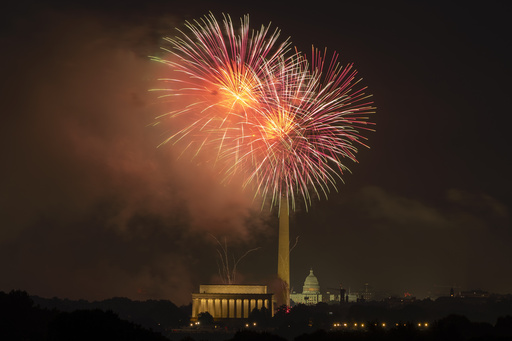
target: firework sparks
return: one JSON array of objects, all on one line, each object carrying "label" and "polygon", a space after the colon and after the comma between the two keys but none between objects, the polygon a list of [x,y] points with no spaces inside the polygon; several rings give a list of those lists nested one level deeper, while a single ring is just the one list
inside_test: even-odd
[{"label": "firework sparks", "polygon": [[294,208],[297,198],[302,198],[307,208],[311,203],[312,195],[319,198],[327,195],[348,168],[343,163],[345,159],[356,162],[357,144],[366,146],[361,130],[370,130],[368,116],[375,111],[372,104],[356,77],[357,72],[352,64],[342,67],[335,52],[329,61],[320,51],[313,49],[310,63],[304,55],[297,53],[287,57],[289,41],[277,45],[279,30],[271,34],[265,26],[249,35],[249,16],[242,17],[240,30],[236,33],[230,18],[225,15],[222,28],[211,14],[193,24],[187,23],[190,34],[167,40],[172,44],[171,59],[153,58],[172,67],[181,77],[165,80],[172,83],[167,95],[190,99],[190,104],[167,113],[169,117],[186,116],[190,123],[163,142],[178,141],[187,136],[192,137],[188,147],[195,145],[197,153],[206,144],[213,145],[217,151],[215,162],[221,161],[221,168],[227,179],[236,174],[244,174],[244,186],[254,185],[256,195],[271,196],[271,205],[277,205],[284,196]]},{"label": "firework sparks", "polygon": [[164,39],[171,44],[172,50],[163,49],[171,56],[167,59],[152,56],[153,60],[169,65],[176,77],[163,80],[171,84],[170,88],[156,90],[168,92],[163,97],[179,98],[180,103],[188,102],[188,104],[158,117],[159,121],[166,116],[172,117],[185,116],[190,124],[165,139],[162,144],[169,142],[176,142],[190,135],[192,141],[188,147],[196,148],[196,153],[206,144],[216,141],[219,153],[223,150],[224,136],[234,129],[241,129],[247,117],[259,103],[258,97],[264,92],[266,87],[263,83],[266,79],[263,71],[279,60],[290,44],[286,41],[278,45],[279,29],[271,33],[268,27],[262,26],[260,30],[250,32],[248,15],[241,19],[241,27],[237,34],[230,16],[224,16],[222,27],[211,13],[200,21],[186,22],[187,33],[177,30],[182,34],[178,37]]}]

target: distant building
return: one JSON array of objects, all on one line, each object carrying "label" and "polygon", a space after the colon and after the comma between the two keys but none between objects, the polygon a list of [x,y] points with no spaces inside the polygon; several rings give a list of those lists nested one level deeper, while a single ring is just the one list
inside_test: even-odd
[{"label": "distant building", "polygon": [[309,275],[306,278],[304,282],[302,293],[296,293],[294,292],[290,294],[290,299],[296,304],[315,305],[320,302],[322,302],[322,295],[320,291],[319,283],[317,278],[314,274],[312,268]]},{"label": "distant building", "polygon": [[352,291],[349,289],[346,300],[348,302],[357,302],[372,301],[374,298],[374,289],[367,283],[365,283],[363,288],[362,288],[358,291]]},{"label": "distant building", "polygon": [[452,285],[435,285],[428,291],[427,296],[428,297],[432,299],[434,299],[446,297],[456,298],[461,296],[461,287],[454,284]]},{"label": "distant building", "polygon": [[349,289],[345,297],[345,301],[348,302],[358,302],[371,301],[375,299],[375,292],[373,288],[367,283],[365,283],[363,287],[358,291],[351,291],[349,287]]},{"label": "distant building", "polygon": [[289,295],[294,305],[295,304],[315,305],[320,302],[324,302],[330,304],[338,304],[341,302],[351,302],[370,301],[374,299],[374,290],[367,282],[360,291],[356,292],[342,288],[340,284],[340,289],[328,288],[329,291],[322,293],[320,289],[319,281],[310,268],[310,272],[304,282],[302,293],[293,292]]},{"label": "distant building", "polygon": [[267,286],[257,285],[200,285],[199,293],[192,293],[192,321],[197,321],[198,315],[203,312],[209,312],[216,321],[227,319],[239,319],[248,318],[250,313],[256,308],[260,310],[263,306],[268,310],[273,317],[273,294],[267,292]]},{"label": "distant building", "polygon": [[366,301],[370,301],[372,300],[374,295],[374,291],[373,288],[370,287],[368,283],[365,283],[363,288],[360,293],[360,298]]},{"label": "distant building", "polygon": [[463,298],[489,298],[490,296],[489,292],[477,289],[478,290],[462,291],[461,290],[460,297]]},{"label": "distant building", "polygon": [[358,293],[356,292],[349,292],[346,296],[346,302],[356,302],[360,301],[360,297]]}]

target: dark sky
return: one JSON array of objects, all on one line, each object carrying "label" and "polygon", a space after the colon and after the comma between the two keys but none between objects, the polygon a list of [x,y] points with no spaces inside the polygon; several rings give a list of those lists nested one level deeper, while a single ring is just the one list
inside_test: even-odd
[{"label": "dark sky", "polygon": [[235,258],[254,248],[238,265],[237,280],[242,283],[272,284],[277,270],[277,212],[264,209],[236,184],[222,185],[214,171],[177,157],[180,151],[156,147],[165,135],[148,125],[166,109],[149,89],[157,87],[166,67],[150,61],[148,56],[158,54],[162,36],[175,35],[174,27],[212,11],[219,19],[226,12],[236,20],[248,12],[253,28],[272,23],[301,50],[308,52],[312,45],[340,53],[343,65],[353,61],[376,104],[376,132],[368,135],[371,149],[358,152],[359,164],[346,163],[352,171],[327,200],[316,200],[308,212],[300,208],[290,216],[292,245],[298,236],[299,240],[291,255],[291,285],[299,292],[311,266],[325,291],[342,285],[356,291],[366,282],[383,293],[400,295],[407,291],[421,298],[453,286],[502,293],[512,293],[511,154],[510,122],[511,65],[510,23],[504,1],[487,1],[485,7],[462,2],[458,5],[439,2],[372,2],[340,1],[335,7],[321,0],[304,5],[259,1],[212,5],[208,2],[151,1],[129,2],[72,1],[14,5],[0,14],[0,100],[2,104],[0,190],[0,290],[22,289],[39,296],[95,300],[122,295],[134,299],[167,299],[185,305],[199,284],[219,283],[216,239],[226,240],[230,252]]}]

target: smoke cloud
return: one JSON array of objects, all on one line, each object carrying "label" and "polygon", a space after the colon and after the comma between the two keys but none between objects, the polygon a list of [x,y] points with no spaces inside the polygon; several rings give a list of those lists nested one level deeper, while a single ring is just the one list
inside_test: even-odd
[{"label": "smoke cloud", "polygon": [[[85,11],[45,11],[10,22],[14,34],[2,38],[2,45],[9,54],[1,56],[8,86],[1,93],[7,122],[3,126],[1,147],[6,167],[2,167],[0,200],[4,228],[0,232],[1,267],[9,270],[0,278],[0,288],[6,290],[20,288],[39,295],[97,299],[120,295],[135,298],[169,298],[179,304],[188,302],[194,284],[217,275],[216,263],[207,260],[216,256],[214,236],[228,236],[232,246],[249,245],[269,228],[259,203],[237,185],[221,184],[216,173],[210,167],[202,167],[178,155],[170,146],[156,147],[165,137],[165,132],[151,127],[154,117],[169,110],[148,90],[158,86],[157,81],[165,66],[150,61],[148,56],[158,50],[161,27],[118,20]],[[158,25],[165,19],[170,29],[174,17],[156,19]],[[192,271],[198,266],[205,271]]]}]

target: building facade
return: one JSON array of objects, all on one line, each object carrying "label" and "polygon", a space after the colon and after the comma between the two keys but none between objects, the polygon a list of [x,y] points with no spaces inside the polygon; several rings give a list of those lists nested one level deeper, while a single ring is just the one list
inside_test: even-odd
[{"label": "building facade", "polygon": [[294,292],[290,294],[290,298],[293,302],[295,304],[315,305],[320,302],[322,302],[322,295],[320,291],[319,283],[317,278],[314,274],[312,268],[309,275],[306,278],[304,282],[302,293],[296,293]]},{"label": "building facade", "polygon": [[267,292],[267,286],[257,285],[200,285],[199,293],[192,293],[192,315],[191,320],[196,321],[199,314],[203,312],[209,312],[215,320],[230,319],[239,319],[248,318],[250,313],[256,308],[259,309],[266,307],[273,317],[273,294]]}]

